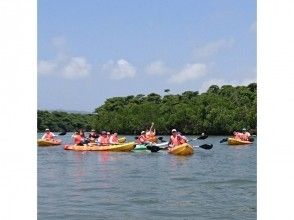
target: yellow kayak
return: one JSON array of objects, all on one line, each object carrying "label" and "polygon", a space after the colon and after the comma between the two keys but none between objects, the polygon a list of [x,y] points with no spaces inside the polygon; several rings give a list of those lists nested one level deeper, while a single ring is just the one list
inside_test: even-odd
[{"label": "yellow kayak", "polygon": [[228,144],[231,145],[242,145],[251,144],[254,142],[247,141],[243,141],[238,139],[232,138],[228,138]]},{"label": "yellow kayak", "polygon": [[64,148],[66,150],[83,151],[119,151],[117,152],[132,151],[135,147],[135,142],[130,142],[128,143],[127,143],[115,145],[100,146],[95,144],[89,145],[80,146],[72,145],[65,145]]},{"label": "yellow kayak", "polygon": [[38,139],[37,144],[38,146],[42,146],[44,147],[49,146],[53,146],[60,145],[62,141],[58,139],[48,140]]},{"label": "yellow kayak", "polygon": [[169,153],[176,155],[180,155],[184,156],[193,154],[193,150],[194,151],[192,146],[186,143],[184,144],[183,144],[173,147],[168,150]]}]

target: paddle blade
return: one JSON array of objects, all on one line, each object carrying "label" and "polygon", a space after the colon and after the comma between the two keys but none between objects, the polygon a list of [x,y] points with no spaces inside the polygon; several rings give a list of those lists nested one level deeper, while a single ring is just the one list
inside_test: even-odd
[{"label": "paddle blade", "polygon": [[68,132],[65,131],[60,133],[59,132],[59,136],[62,136],[66,134]]},{"label": "paddle blade", "polygon": [[204,135],[199,137],[196,139],[202,140],[206,139],[208,136],[209,135]]},{"label": "paddle blade", "polygon": [[220,140],[220,143],[223,143],[228,141],[228,138],[223,138],[225,139]]},{"label": "paddle blade", "polygon": [[213,144],[202,144],[204,145],[200,145],[199,148],[205,149],[208,150],[213,148]]},{"label": "paddle blade", "polygon": [[162,149],[157,146],[152,145],[148,145],[148,146],[145,147],[152,152],[157,152]]}]

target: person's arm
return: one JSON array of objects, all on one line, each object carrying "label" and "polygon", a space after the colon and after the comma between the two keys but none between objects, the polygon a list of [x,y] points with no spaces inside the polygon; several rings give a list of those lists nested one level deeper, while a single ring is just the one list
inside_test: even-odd
[{"label": "person's arm", "polygon": [[149,130],[151,132],[154,125],[153,121]]},{"label": "person's arm", "polygon": [[45,135],[47,134],[44,134],[41,139],[45,140],[43,139],[45,139]]}]

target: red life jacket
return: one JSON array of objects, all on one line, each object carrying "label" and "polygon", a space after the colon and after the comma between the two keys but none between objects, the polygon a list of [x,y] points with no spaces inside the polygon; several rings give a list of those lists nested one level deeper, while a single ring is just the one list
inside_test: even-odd
[{"label": "red life jacket", "polygon": [[100,136],[98,140],[98,142],[102,145],[108,145],[109,143],[109,138],[108,137]]},{"label": "red life jacket", "polygon": [[47,133],[45,135],[45,139],[53,139],[54,136],[52,132]]},{"label": "red life jacket", "polygon": [[109,141],[111,143],[119,143],[118,137],[113,135],[111,135]]},{"label": "red life jacket", "polygon": [[74,138],[74,143],[76,144],[80,144],[82,142],[83,138],[82,139],[81,135],[75,135]]}]

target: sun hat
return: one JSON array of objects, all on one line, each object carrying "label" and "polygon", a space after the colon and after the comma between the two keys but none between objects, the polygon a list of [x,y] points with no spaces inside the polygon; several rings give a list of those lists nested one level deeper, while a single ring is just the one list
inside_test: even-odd
[{"label": "sun hat", "polygon": [[177,130],[176,129],[172,129],[172,132],[177,132]]},{"label": "sun hat", "polygon": [[242,131],[246,131],[246,128],[243,128]]},{"label": "sun hat", "polygon": [[94,128],[93,130],[92,128],[91,132],[95,132]]},{"label": "sun hat", "polygon": [[50,131],[49,128],[46,128],[45,131]]},{"label": "sun hat", "polygon": [[143,131],[140,133],[143,134],[147,132]]}]

